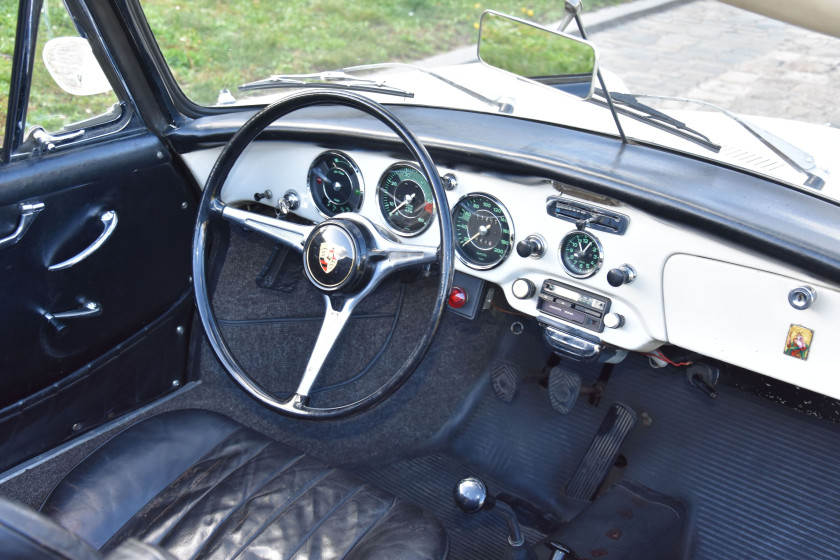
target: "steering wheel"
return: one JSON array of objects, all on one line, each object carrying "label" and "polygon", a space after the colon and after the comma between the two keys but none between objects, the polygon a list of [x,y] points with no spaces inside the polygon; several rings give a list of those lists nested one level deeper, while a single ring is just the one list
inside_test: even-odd
[{"label": "steering wheel", "polygon": [[[232,137],[220,154],[208,177],[200,203],[193,239],[193,272],[196,303],[203,328],[216,355],[232,378],[254,398],[283,414],[307,419],[327,419],[356,413],[373,407],[395,392],[411,375],[427,351],[440,322],[451,289],[453,273],[453,227],[440,178],[429,154],[412,133],[389,111],[374,101],[349,92],[311,90],[296,94],[265,107],[245,123]],[[294,111],[315,105],[338,105],[353,108],[374,117],[391,129],[402,141],[419,166],[433,193],[441,241],[438,247],[407,243],[385,233],[364,217],[350,213],[339,214],[316,225],[303,225],[227,206],[219,197],[233,167],[245,149],[261,132],[278,119]],[[309,281],[322,292],[326,310],[318,337],[295,393],[282,400],[259,385],[236,360],[222,334],[209,298],[206,271],[208,227],[219,219],[242,225],[302,254],[304,270]],[[309,406],[309,396],[327,358],[357,304],[373,291],[391,272],[436,261],[440,262],[440,273],[434,306],[415,347],[398,370],[373,392],[354,402],[328,408]]]}]

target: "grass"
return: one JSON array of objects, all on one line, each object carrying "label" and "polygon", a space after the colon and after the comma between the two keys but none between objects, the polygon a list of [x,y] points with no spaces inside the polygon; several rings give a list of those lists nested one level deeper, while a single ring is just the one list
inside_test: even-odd
[{"label": "grass", "polygon": [[522,24],[516,21],[488,14],[483,17],[480,49],[482,60],[493,66],[507,70],[519,75],[529,77],[568,75],[591,76],[594,70],[595,60],[594,51],[588,45],[546,33],[541,29]]},{"label": "grass", "polygon": [[[393,61],[414,61],[458,47],[477,43],[479,17],[485,9],[492,9],[543,23],[554,22],[562,18],[563,1],[549,0],[476,2],[464,0],[141,0],[145,13],[166,60],[186,95],[199,104],[215,104],[219,90],[226,88],[238,95],[235,86],[273,74],[308,72],[339,68],[366,62]],[[46,11],[42,14],[27,125],[39,124],[52,131],[59,130],[65,125],[104,112],[115,100],[113,94],[74,98],[57,87],[44,69],[40,56],[41,45],[48,38],[76,34],[60,0],[45,0]],[[5,120],[17,6],[16,0],[0,0],[0,118]],[[586,10],[620,3],[625,0],[588,0]]]},{"label": "grass", "polygon": [[[77,35],[69,16],[60,0],[45,0],[39,24],[37,51],[34,64],[28,109],[26,129],[37,124],[49,131],[59,131],[67,124],[82,120],[104,113],[117,99],[113,92],[85,97],[74,96],[63,91],[55,83],[43,65],[41,54],[45,42],[51,38]],[[0,122],[5,126],[12,62],[17,14],[17,0],[0,0],[0,112]]]}]

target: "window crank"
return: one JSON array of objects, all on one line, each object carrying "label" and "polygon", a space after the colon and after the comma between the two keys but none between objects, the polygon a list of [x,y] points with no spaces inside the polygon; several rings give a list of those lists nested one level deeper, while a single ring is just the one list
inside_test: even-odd
[{"label": "window crank", "polygon": [[44,317],[50,325],[54,327],[58,335],[63,335],[68,326],[61,321],[64,319],[69,319],[90,317],[99,316],[102,312],[102,307],[99,303],[82,298],[80,301],[81,307],[77,309],[58,313],[44,313]]}]

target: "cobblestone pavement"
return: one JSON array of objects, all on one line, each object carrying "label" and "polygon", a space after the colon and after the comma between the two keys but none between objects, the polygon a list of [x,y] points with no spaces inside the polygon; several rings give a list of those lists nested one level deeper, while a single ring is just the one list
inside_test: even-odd
[{"label": "cobblestone pavement", "polygon": [[822,124],[828,122],[840,125],[840,39],[818,33],[771,19],[712,0],[694,0],[590,33],[588,37],[600,46],[601,66],[612,71],[624,80],[632,92],[693,98],[717,104],[741,114],[774,116]]}]

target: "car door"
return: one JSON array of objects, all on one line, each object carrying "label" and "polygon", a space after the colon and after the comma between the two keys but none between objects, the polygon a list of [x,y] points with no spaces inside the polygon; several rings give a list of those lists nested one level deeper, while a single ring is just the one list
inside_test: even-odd
[{"label": "car door", "polygon": [[[185,384],[187,347],[192,306],[190,286],[190,243],[197,189],[148,125],[122,75],[112,64],[96,24],[78,4],[70,2],[71,15],[61,3],[21,0],[13,42],[6,27],[5,45],[14,44],[11,68],[6,67],[8,108],[0,169],[0,446],[1,471]],[[56,58],[73,69],[73,57],[93,57],[110,92],[104,111],[90,110],[88,98],[62,97],[66,90],[46,81],[44,46],[61,27],[71,26],[77,44]]]}]

